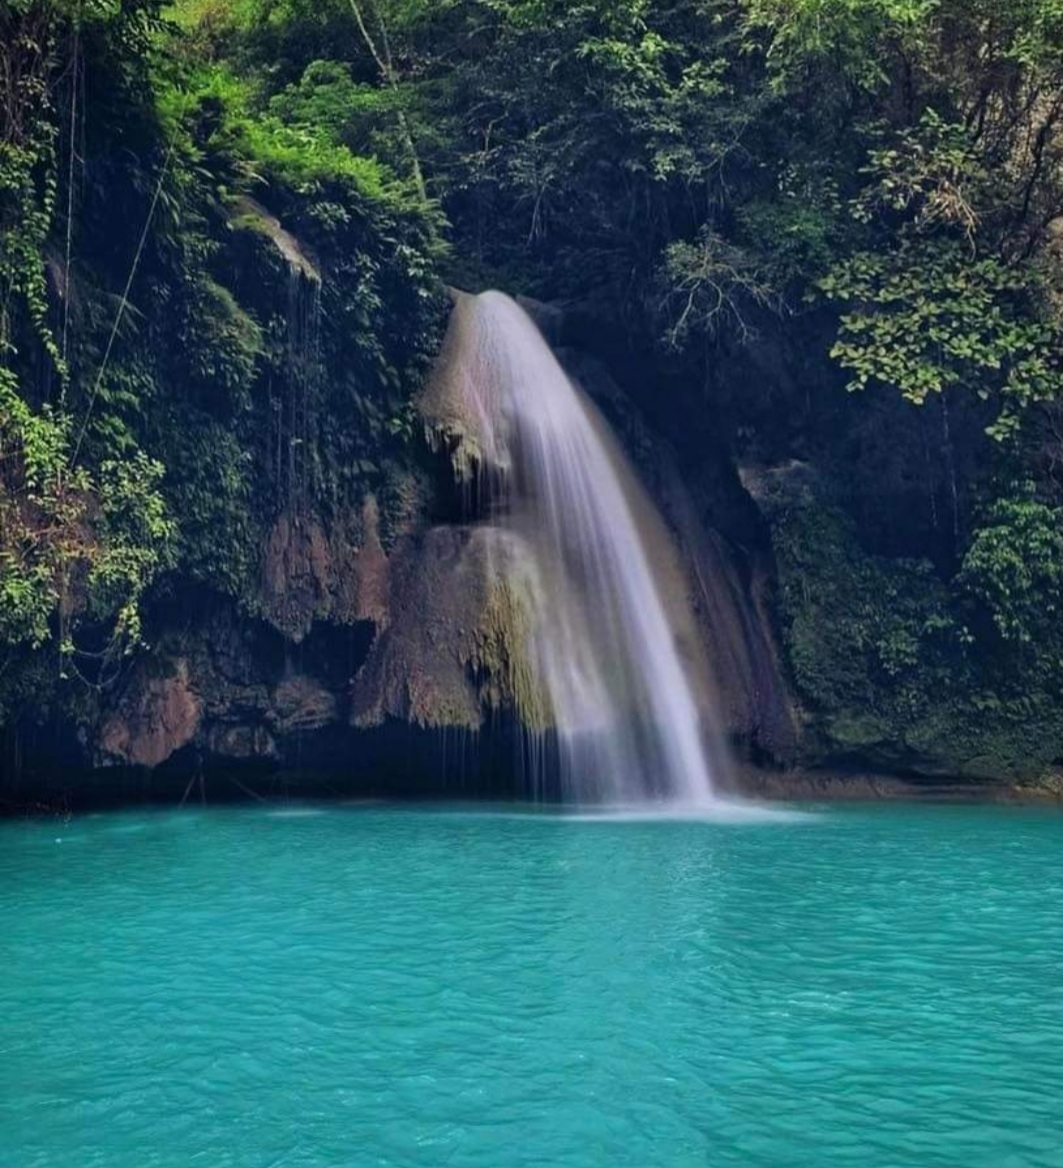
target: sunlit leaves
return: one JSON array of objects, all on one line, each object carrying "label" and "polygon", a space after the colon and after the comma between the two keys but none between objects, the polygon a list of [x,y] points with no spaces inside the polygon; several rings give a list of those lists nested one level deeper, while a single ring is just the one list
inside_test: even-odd
[{"label": "sunlit leaves", "polygon": [[[35,413],[20,395],[12,373],[0,369],[0,642],[40,645],[50,638],[57,610],[75,577],[85,581],[88,589],[78,607],[93,606],[95,619],[112,621],[112,651],[121,652],[140,637],[138,601],[146,588],[168,562],[175,528],[159,490],[163,467],[139,452],[127,459],[105,461],[97,476],[70,464],[71,417],[46,408]],[[64,613],[69,641],[71,613]]]},{"label": "sunlit leaves", "polygon": [[1041,503],[1028,493],[999,501],[991,509],[986,522],[976,534],[964,559],[957,583],[987,609],[1000,636],[1016,645],[1041,645],[1044,649],[1057,635],[1057,625],[1063,605],[1063,511]]},{"label": "sunlit leaves", "polygon": [[886,144],[871,149],[864,171],[870,180],[854,202],[853,212],[859,221],[872,224],[877,216],[892,213],[921,233],[938,227],[955,228],[973,240],[983,213],[991,208],[993,202],[986,188],[994,180],[978,150],[971,128],[961,123],[948,122],[933,110],[926,110],[916,125],[902,129]]},{"label": "sunlit leaves", "polygon": [[798,87],[810,69],[826,69],[858,88],[872,90],[885,85],[889,79],[888,62],[882,51],[888,43],[899,44],[924,35],[930,19],[939,7],[939,0],[742,0],[748,28],[768,34],[766,53],[772,70],[773,84],[780,90]]},{"label": "sunlit leaves", "polygon": [[930,395],[958,388],[997,403],[998,414],[988,430],[998,440],[1013,433],[1025,408],[1063,394],[1062,336],[1056,323],[1038,318],[1027,274],[989,258],[974,259],[961,244],[944,241],[908,243],[894,252],[860,253],[840,263],[819,285],[827,297],[851,306],[841,319],[839,337],[831,353],[851,375],[849,388],[857,391],[875,383],[892,387],[913,404],[922,405]]}]

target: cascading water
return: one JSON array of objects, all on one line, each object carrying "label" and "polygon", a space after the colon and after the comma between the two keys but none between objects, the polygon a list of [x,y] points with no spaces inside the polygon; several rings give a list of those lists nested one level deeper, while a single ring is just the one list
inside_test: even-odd
[{"label": "cascading water", "polygon": [[481,504],[493,532],[494,568],[519,601],[526,618],[529,661],[549,707],[547,720],[556,729],[564,794],[576,802],[642,803],[652,800],[699,804],[713,799],[712,781],[698,703],[677,647],[668,608],[613,450],[596,411],[566,374],[534,323],[515,301],[496,291],[458,299],[448,375],[480,448],[475,453]]}]

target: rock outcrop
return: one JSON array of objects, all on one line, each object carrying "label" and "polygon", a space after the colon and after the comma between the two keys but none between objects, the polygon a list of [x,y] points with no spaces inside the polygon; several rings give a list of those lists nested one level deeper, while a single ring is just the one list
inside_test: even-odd
[{"label": "rock outcrop", "polygon": [[102,757],[119,759],[128,764],[151,768],[159,765],[195,739],[200,730],[203,708],[201,699],[191,684],[188,660],[181,655],[162,662],[162,673],[147,666],[126,691],[121,701],[105,718],[99,732],[99,752]]},{"label": "rock outcrop", "polygon": [[[414,742],[423,766],[448,731],[472,736],[501,772],[513,761],[513,729],[547,730],[549,721],[525,656],[519,601],[497,585],[498,544],[475,521],[475,475],[486,453],[476,445],[475,419],[462,418],[437,371],[420,402],[434,452],[424,451],[420,475],[435,476],[437,499],[409,505],[384,546],[379,501],[369,494],[355,512],[330,516],[284,511],[273,523],[261,553],[257,601],[250,612],[223,598],[201,592],[153,610],[148,623],[149,643],[119,684],[103,694],[80,728],[86,764],[115,772],[154,772],[187,792],[186,779],[214,768],[257,767],[265,773],[311,771],[331,775],[345,790],[362,791],[389,768],[410,769]],[[728,534],[714,526],[713,491],[688,475],[667,443],[649,429],[603,363],[570,348],[560,356],[612,424],[644,480],[626,485],[667,590],[677,598],[676,645],[691,670],[706,679],[702,707],[746,756],[786,761],[796,750],[797,722],[772,631],[769,563],[754,530],[756,510],[750,503],[748,540],[735,541],[732,498]],[[547,312],[551,335],[563,335],[563,316]],[[161,777],[137,790],[173,793]]]}]

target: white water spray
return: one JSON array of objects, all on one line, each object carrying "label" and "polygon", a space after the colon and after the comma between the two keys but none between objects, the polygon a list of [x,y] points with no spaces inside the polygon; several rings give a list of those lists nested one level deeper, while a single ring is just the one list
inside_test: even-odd
[{"label": "white water spray", "polygon": [[680,654],[667,607],[620,472],[596,411],[569,379],[533,322],[515,302],[497,291],[459,301],[456,346],[451,352],[448,376],[479,442],[480,486],[497,539],[497,566],[529,616],[528,657],[548,700],[550,720],[558,732],[564,794],[575,802],[641,803],[659,801],[697,805],[713,800],[713,787],[698,704]]}]

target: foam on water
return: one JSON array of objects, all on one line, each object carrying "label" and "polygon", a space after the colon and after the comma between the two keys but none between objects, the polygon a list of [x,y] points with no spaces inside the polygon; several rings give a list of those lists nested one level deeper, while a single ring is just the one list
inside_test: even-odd
[{"label": "foam on water", "polygon": [[818,815],[818,811],[733,799],[715,799],[708,803],[685,804],[669,801],[603,805],[599,803],[577,804],[465,804],[450,802],[412,804],[421,814],[438,814],[447,818],[492,819],[515,819],[553,824],[586,823],[658,823],[685,822],[712,825],[777,825],[813,822]]},{"label": "foam on water", "polygon": [[722,825],[773,825],[808,822],[814,818],[815,812],[755,803],[737,799],[714,799],[708,802],[685,803],[664,801],[657,803],[611,804],[606,807],[591,805],[573,805],[565,808],[564,815],[566,819],[594,822],[659,822],[680,821]]}]

